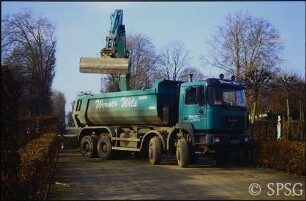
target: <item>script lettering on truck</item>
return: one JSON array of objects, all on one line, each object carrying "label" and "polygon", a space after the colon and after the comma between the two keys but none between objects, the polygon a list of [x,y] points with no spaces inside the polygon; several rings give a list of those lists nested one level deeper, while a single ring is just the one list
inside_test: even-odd
[{"label": "script lettering on truck", "polygon": [[101,99],[95,101],[96,107],[96,109],[106,108],[110,108],[117,107],[117,102],[115,101],[105,102]]},{"label": "script lettering on truck", "polygon": [[137,107],[137,102],[135,98],[127,98],[125,97],[121,99],[122,108],[129,107]]},{"label": "script lettering on truck", "polygon": [[[108,101],[108,102],[102,99],[99,99],[95,101],[96,107],[96,109],[111,108],[117,107],[118,105],[117,101],[111,100],[113,101]],[[135,98],[131,98],[123,97],[125,98],[121,98],[120,102],[121,104],[121,108],[126,108],[137,107],[137,100]]]}]

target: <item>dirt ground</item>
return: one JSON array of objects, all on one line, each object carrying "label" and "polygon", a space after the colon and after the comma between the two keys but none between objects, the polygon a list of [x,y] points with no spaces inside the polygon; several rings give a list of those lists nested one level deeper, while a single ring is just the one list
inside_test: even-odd
[{"label": "dirt ground", "polygon": [[60,151],[57,164],[48,193],[47,200],[148,200],[152,199],[173,200],[203,200],[256,199],[273,200],[277,199],[288,200],[305,200],[305,177],[295,176],[271,170],[267,170],[240,165],[230,164],[225,167],[217,167],[213,159],[207,158],[200,158],[196,165],[191,165],[187,168],[179,168],[175,159],[167,156],[163,156],[162,165],[150,165],[147,159],[134,157],[130,155],[106,161],[102,161],[98,158],[91,159],[82,157],[78,149],[65,149]]}]

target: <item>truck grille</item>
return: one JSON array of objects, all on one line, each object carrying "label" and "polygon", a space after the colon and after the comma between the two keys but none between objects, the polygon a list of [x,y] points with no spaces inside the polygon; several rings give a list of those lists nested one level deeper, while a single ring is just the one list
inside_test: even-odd
[{"label": "truck grille", "polygon": [[226,128],[241,128],[243,125],[243,118],[241,117],[225,116],[223,118],[223,126]]}]

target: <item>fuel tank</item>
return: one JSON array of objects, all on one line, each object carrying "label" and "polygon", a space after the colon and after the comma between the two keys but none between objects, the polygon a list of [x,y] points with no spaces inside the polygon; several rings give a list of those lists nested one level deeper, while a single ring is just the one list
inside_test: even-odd
[{"label": "fuel tank", "polygon": [[178,96],[181,82],[176,81],[164,80],[159,79],[154,82],[152,88],[140,90],[136,90],[108,93],[92,94],[79,93],[74,103],[73,114],[74,123],[77,127],[92,126],[130,125],[153,125],[157,126],[166,125],[174,125],[178,119]]}]

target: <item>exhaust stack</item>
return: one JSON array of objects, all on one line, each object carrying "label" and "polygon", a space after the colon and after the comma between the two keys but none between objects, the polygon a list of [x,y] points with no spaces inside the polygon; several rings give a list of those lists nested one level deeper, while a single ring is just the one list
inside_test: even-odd
[{"label": "exhaust stack", "polygon": [[188,78],[188,82],[192,82],[193,80],[193,74],[189,74]]}]

